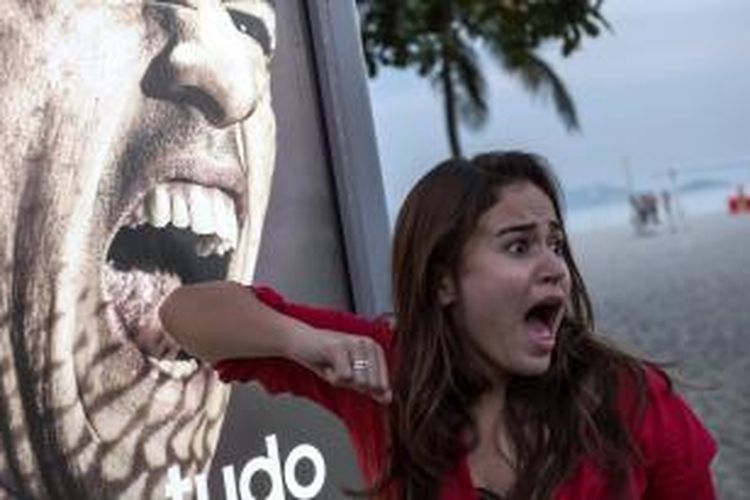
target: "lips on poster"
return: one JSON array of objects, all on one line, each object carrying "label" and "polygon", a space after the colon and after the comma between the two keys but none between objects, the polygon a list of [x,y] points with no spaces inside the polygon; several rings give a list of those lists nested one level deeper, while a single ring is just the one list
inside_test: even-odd
[{"label": "lips on poster", "polygon": [[[215,449],[229,393],[207,366],[198,364],[161,333],[155,312],[161,299],[180,283],[229,278],[247,282],[252,277],[270,190],[275,156],[275,120],[271,105],[269,64],[276,45],[275,9],[268,1],[0,0],[3,12],[0,22],[0,156],[0,256],[2,267],[0,291],[0,497],[37,498],[165,498],[170,468],[178,466],[180,477],[193,479],[206,469]],[[237,491],[241,493],[244,464],[236,464]],[[280,475],[293,457],[279,457]],[[286,488],[307,487],[284,480]]]}]

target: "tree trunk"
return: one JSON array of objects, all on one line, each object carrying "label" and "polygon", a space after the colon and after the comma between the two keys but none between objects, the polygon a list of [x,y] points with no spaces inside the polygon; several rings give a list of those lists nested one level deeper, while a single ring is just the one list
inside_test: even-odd
[{"label": "tree trunk", "polygon": [[441,77],[444,96],[445,114],[446,125],[451,154],[454,157],[461,157],[462,153],[459,135],[456,107],[455,92],[451,75],[451,68],[449,56],[444,53],[443,66],[441,73]]}]

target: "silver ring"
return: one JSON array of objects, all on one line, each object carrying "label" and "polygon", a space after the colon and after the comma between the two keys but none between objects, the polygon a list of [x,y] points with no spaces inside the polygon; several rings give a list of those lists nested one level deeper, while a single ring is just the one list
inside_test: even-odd
[{"label": "silver ring", "polygon": [[357,359],[352,362],[352,369],[355,370],[359,371],[363,370],[367,370],[370,368],[371,364],[372,363],[368,360],[364,359]]}]

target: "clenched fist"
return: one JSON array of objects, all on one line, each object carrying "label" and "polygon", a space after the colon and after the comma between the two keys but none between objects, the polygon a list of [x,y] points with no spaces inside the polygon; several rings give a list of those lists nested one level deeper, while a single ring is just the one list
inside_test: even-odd
[{"label": "clenched fist", "polygon": [[326,330],[311,328],[296,336],[290,355],[292,359],[308,368],[334,386],[353,389],[374,399],[381,404],[390,404],[392,394],[390,387],[387,364],[384,351],[378,343],[367,337]]}]

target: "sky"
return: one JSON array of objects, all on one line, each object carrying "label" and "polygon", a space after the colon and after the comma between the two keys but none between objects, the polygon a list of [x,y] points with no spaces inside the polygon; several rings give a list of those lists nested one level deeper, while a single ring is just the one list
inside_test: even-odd
[{"label": "sky", "polygon": [[[698,177],[731,179],[750,183],[750,0],[605,0],[602,11],[614,30],[584,41],[582,48],[566,59],[559,55],[559,45],[544,47],[540,53],[563,79],[576,104],[583,131],[569,134],[549,101],[542,96],[533,97],[516,81],[509,78],[489,56],[482,59],[488,84],[490,115],[486,126],[478,131],[461,130],[465,155],[492,149],[523,149],[547,156],[567,189],[600,184],[626,187],[626,168],[635,189],[660,189],[667,186],[666,170],[677,169],[680,180],[689,181]],[[392,218],[409,188],[426,170],[449,155],[440,95],[412,71],[388,70],[370,81],[372,105],[388,206]]]}]

